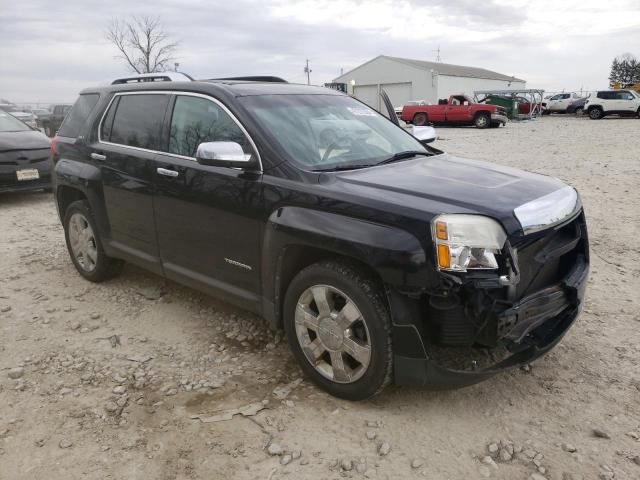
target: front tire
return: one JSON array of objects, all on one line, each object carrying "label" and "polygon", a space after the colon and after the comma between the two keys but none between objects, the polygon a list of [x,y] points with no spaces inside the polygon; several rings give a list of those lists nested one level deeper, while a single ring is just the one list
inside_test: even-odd
[{"label": "front tire", "polygon": [[121,270],[123,264],[121,260],[110,258],[105,253],[98,232],[89,203],[85,200],[79,200],[69,204],[64,217],[64,228],[67,247],[72,261],[78,272],[86,279],[93,282],[101,282],[116,276]]},{"label": "front tire", "polygon": [[284,327],[287,338],[294,355],[305,373],[314,383],[334,396],[349,400],[362,400],[375,395],[391,382],[392,366],[391,321],[382,287],[369,275],[358,268],[346,263],[326,261],[306,267],[293,279],[286,293],[284,303]]},{"label": "front tire", "polygon": [[578,107],[577,109],[576,107],[575,114],[577,116],[582,116],[584,113],[584,111],[582,107]]},{"label": "front tire", "polygon": [[491,118],[489,114],[485,113],[481,113],[477,114],[474,120],[474,125],[475,123],[476,128],[482,129],[490,127],[491,123]]},{"label": "front tire", "polygon": [[589,110],[589,115],[590,119],[594,120],[601,119],[603,115],[603,113],[602,109],[598,107],[593,108]]}]

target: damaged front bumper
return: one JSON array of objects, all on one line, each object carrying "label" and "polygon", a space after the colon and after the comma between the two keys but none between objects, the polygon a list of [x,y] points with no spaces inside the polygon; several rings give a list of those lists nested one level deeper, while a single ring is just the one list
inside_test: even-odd
[{"label": "damaged front bumper", "polygon": [[[445,343],[449,345],[468,345],[464,347],[434,345],[426,318],[433,320],[433,315],[425,315],[425,310],[419,303],[407,301],[405,296],[397,292],[389,291],[389,297],[393,319],[394,359],[394,377],[397,384],[421,385],[431,389],[445,389],[463,387],[482,381],[506,369],[526,364],[540,357],[553,348],[562,338],[577,318],[581,310],[585,293],[589,267],[586,228],[577,228],[580,247],[570,254],[571,265],[561,279],[505,305],[493,305],[484,309],[485,325],[492,325],[491,334],[482,339],[482,334],[470,339],[465,331],[453,329],[446,332]],[[459,362],[442,361],[442,351],[461,357],[463,353],[471,355],[471,361]],[[490,361],[476,362],[473,356],[487,354]],[[441,322],[449,322],[447,310],[440,310]],[[548,253],[550,247],[557,247],[557,237],[541,252]],[[537,257],[543,266],[550,262],[549,258],[540,259],[539,251]],[[559,259],[567,249],[555,249]],[[487,298],[485,293],[479,293],[482,297]],[[575,240],[566,244],[575,245]]]}]

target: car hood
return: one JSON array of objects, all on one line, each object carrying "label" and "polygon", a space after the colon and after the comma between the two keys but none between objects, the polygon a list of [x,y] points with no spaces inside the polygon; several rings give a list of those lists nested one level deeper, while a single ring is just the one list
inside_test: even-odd
[{"label": "car hood", "polygon": [[29,130],[14,132],[0,132],[0,152],[18,150],[47,149],[50,147],[50,142],[48,138],[40,132]]},{"label": "car hood", "polygon": [[447,154],[442,154],[432,157],[420,157],[410,160],[371,168],[341,172],[335,175],[335,187],[347,193],[364,196],[397,205],[406,213],[415,216],[418,212],[422,218],[443,213],[471,213],[487,215],[501,222],[509,234],[522,231],[521,223],[514,213],[515,209],[566,187],[559,179],[485,162],[463,159]]}]

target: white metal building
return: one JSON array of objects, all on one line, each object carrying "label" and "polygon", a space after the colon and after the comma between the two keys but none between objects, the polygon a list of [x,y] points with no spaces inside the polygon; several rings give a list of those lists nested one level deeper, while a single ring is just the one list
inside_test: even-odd
[{"label": "white metal building", "polygon": [[435,105],[439,99],[448,98],[450,94],[464,93],[472,95],[475,90],[506,89],[526,88],[526,81],[521,79],[491,71],[486,69],[380,55],[333,80],[333,82],[346,84],[349,93],[376,109],[380,109],[380,99],[379,92],[382,87],[389,96],[393,105],[399,107],[411,100],[422,100]]}]

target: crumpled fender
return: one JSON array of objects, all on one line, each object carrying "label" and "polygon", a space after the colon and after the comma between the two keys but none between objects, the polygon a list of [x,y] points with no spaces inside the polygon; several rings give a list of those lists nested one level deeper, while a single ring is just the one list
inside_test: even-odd
[{"label": "crumpled fender", "polygon": [[[306,246],[333,252],[337,255],[350,257],[366,264],[377,272],[384,282],[399,288],[423,288],[436,280],[435,271],[418,239],[410,233],[401,229],[365,220],[320,210],[292,206],[279,208],[271,214],[265,228],[262,252],[262,283],[264,287],[263,297],[277,310],[279,286],[278,274],[289,246]],[[277,321],[277,311],[271,321]],[[267,318],[272,316],[266,313]]]}]

